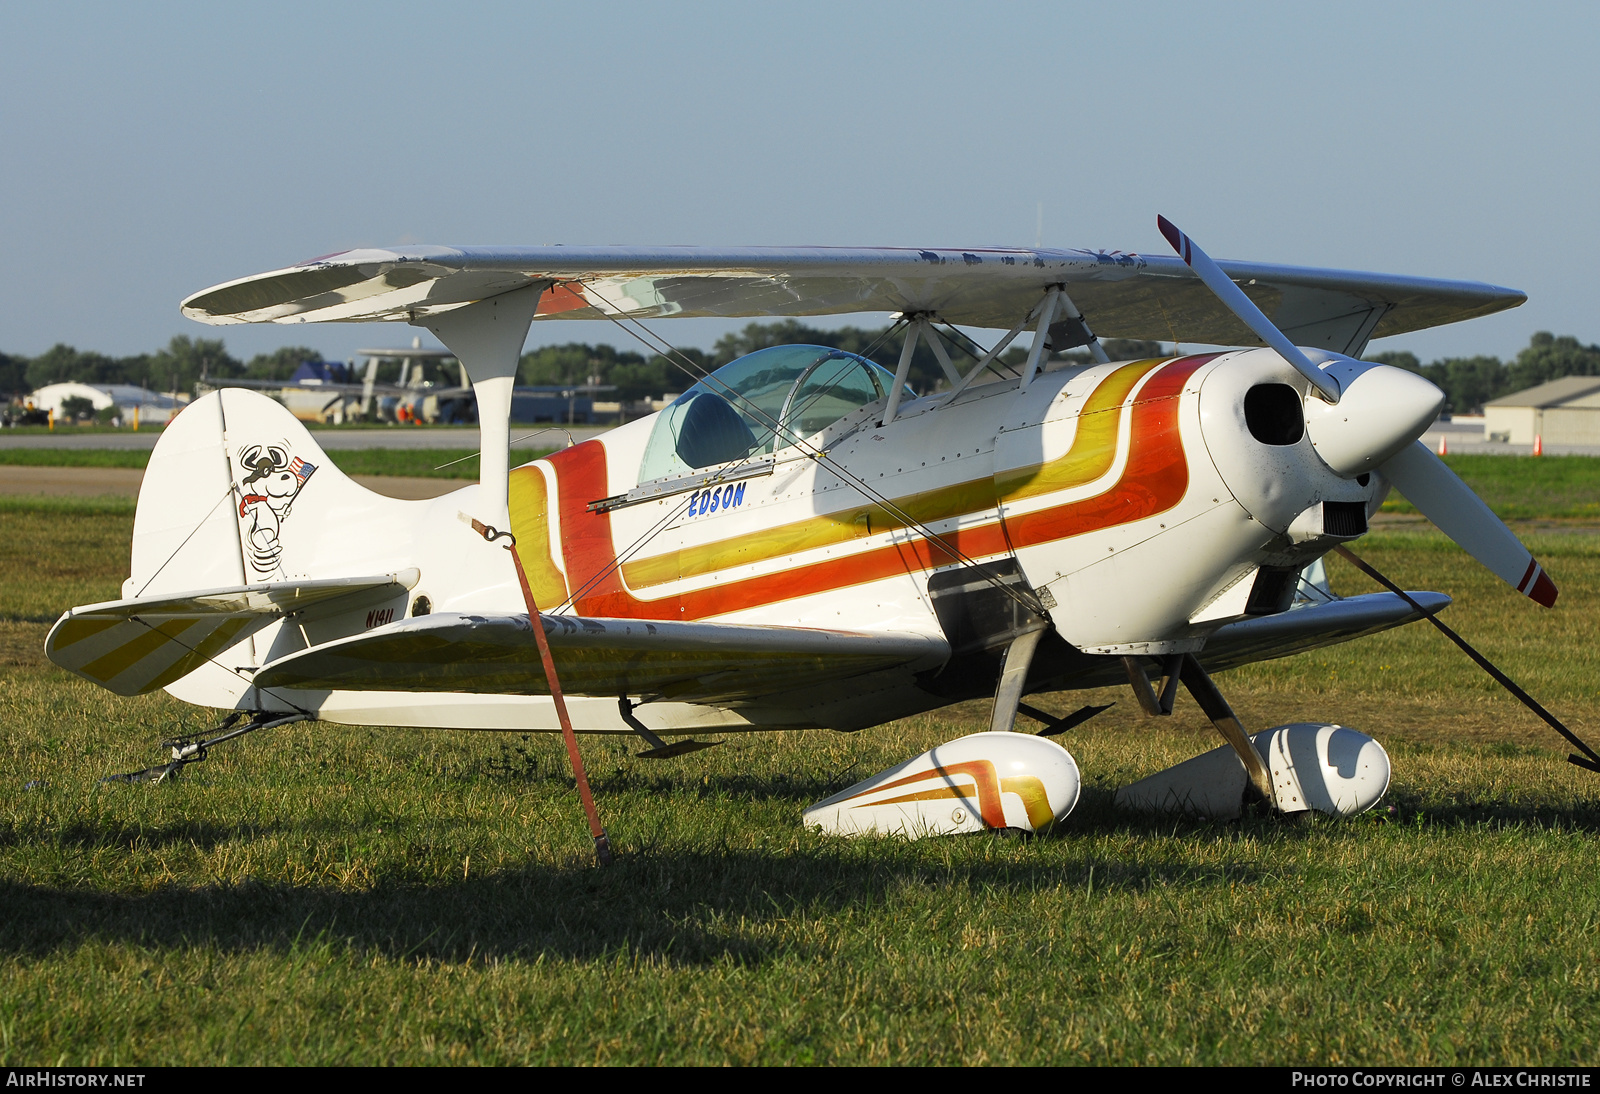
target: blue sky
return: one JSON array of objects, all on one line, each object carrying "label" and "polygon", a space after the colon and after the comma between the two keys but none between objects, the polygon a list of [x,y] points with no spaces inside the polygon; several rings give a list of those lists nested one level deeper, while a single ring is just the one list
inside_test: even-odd
[{"label": "blue sky", "polygon": [[[1526,290],[1529,304],[1499,316],[1373,344],[1432,357],[1483,352],[1510,357],[1540,328],[1600,343],[1600,205],[1594,198],[1600,171],[1600,5],[1326,4],[829,3],[800,4],[7,4],[0,8],[0,295],[0,350],[34,354],[59,341],[118,355],[156,348],[174,334],[215,334],[178,316],[178,300],[201,287],[349,247],[403,242],[988,245],[1088,246],[1165,253],[1154,219],[1162,211],[1216,256],[1482,280]],[[237,356],[302,341],[337,359],[361,346],[409,341],[409,327],[234,327],[221,332]],[[537,324],[531,342],[625,340],[610,324]],[[728,324],[685,320],[656,327],[679,344],[708,346]]]}]

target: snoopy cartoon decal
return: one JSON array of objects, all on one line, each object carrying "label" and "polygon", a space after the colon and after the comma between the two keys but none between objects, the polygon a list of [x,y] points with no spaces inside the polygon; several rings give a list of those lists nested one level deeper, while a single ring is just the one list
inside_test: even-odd
[{"label": "snoopy cartoon decal", "polygon": [[238,511],[250,566],[260,575],[269,575],[277,570],[283,547],[280,535],[283,522],[288,518],[293,503],[316,469],[316,465],[308,463],[298,457],[291,457],[286,443],[248,446],[241,454],[240,463],[246,474],[237,485],[239,499]]}]

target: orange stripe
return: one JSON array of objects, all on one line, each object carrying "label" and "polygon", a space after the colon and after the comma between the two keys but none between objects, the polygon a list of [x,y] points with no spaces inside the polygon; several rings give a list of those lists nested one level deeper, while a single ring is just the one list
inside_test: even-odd
[{"label": "orange stripe", "polygon": [[[1078,416],[1072,447],[1060,459],[1034,466],[1003,471],[996,474],[996,491],[1004,501],[1011,502],[1073,488],[1096,481],[1110,469],[1115,456],[1120,427],[1122,406],[1135,385],[1153,370],[1165,362],[1159,358],[1123,366],[1115,371],[1090,394]],[[1147,390],[1139,396],[1140,403],[1151,397]]]},{"label": "orange stripe", "polygon": [[[558,474],[564,553],[573,589],[584,588],[575,605],[581,614],[618,617],[700,619],[960,562],[942,543],[919,537],[856,554],[650,601],[638,600],[618,577],[609,513],[589,513],[586,501],[609,495],[605,451],[597,441],[588,441],[547,458]],[[1169,509],[1180,501],[1188,484],[1187,466],[1178,425],[1178,404],[1186,379],[1217,355],[1203,355],[1166,361],[1134,402],[1129,460],[1118,483],[1101,495],[947,534],[941,538],[967,558],[984,558],[1141,519]]]},{"label": "orange stripe", "polygon": [[[1089,484],[1104,475],[1114,462],[1123,404],[1134,385],[1163,361],[1150,360],[1117,368],[1089,395],[1079,416],[1071,448],[1060,459],[894,499],[894,507],[917,523],[926,524],[995,507],[997,498],[1014,501]],[[868,504],[704,545],[634,559],[623,566],[625,585],[637,591],[746,564],[757,563],[907,527],[906,520],[881,506]]]},{"label": "orange stripe", "polygon": [[1014,776],[995,781],[995,771],[992,761],[978,760],[962,764],[940,767],[873,788],[856,797],[861,797],[895,787],[938,778],[946,781],[936,788],[860,804],[853,808],[865,808],[922,801],[969,797],[971,792],[948,782],[952,775],[966,775],[974,779],[982,820],[991,828],[1005,827],[1002,793],[1015,793],[1023,802],[1030,824],[1037,831],[1055,819],[1043,782],[1035,776]]},{"label": "orange stripe", "polygon": [[553,285],[541,294],[536,310],[536,315],[545,316],[590,307],[590,302],[586,299],[582,284],[570,283]]},{"label": "orange stripe", "polygon": [[[992,762],[983,759],[947,765],[936,765],[932,771],[922,772],[874,787],[856,797],[911,784],[933,780],[944,780],[947,785],[952,776],[963,775],[972,778],[976,785],[980,814],[985,824],[992,829],[1005,827],[1003,807],[1000,797],[1000,785]],[[854,808],[863,808],[883,804],[894,804],[904,801],[925,800],[945,795],[926,792],[886,801],[862,803]],[[965,796],[964,792],[957,791],[948,796]]]}]

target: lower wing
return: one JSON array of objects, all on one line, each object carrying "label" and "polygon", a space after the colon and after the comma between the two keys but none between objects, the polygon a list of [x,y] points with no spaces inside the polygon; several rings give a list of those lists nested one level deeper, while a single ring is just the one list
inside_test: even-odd
[{"label": "lower wing", "polygon": [[[735,701],[901,666],[918,670],[943,664],[950,650],[942,636],[910,633],[868,633],[788,627],[541,615],[563,693],[580,696],[635,696],[707,703]],[[396,622],[355,637],[319,645],[271,662],[257,672],[252,683],[266,689],[365,691],[424,691],[535,695],[551,693],[528,616],[440,613]]]},{"label": "lower wing", "polygon": [[[1394,593],[1374,593],[1296,608],[1282,613],[1240,621],[1220,627],[1207,641],[1203,651],[1197,657],[1208,671],[1215,672],[1257,661],[1268,660],[1337,644],[1423,618],[1422,614]],[[1408,594],[1430,615],[1451,604],[1451,598],[1438,592],[1416,592]]]}]

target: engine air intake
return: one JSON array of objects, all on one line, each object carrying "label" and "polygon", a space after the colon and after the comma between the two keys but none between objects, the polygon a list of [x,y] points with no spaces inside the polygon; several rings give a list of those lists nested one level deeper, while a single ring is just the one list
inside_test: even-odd
[{"label": "engine air intake", "polygon": [[1246,424],[1252,436],[1261,443],[1276,446],[1297,444],[1304,434],[1305,424],[1300,394],[1288,385],[1279,382],[1253,385],[1245,394],[1244,405]]},{"label": "engine air intake", "polygon": [[1322,516],[1324,534],[1339,537],[1357,537],[1365,534],[1368,530],[1366,506],[1363,502],[1341,502],[1325,501]]}]

